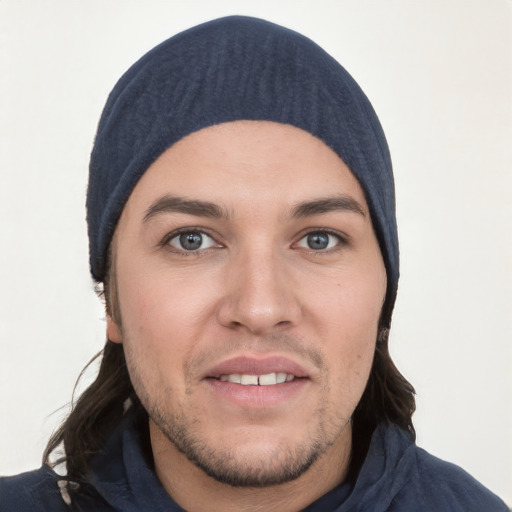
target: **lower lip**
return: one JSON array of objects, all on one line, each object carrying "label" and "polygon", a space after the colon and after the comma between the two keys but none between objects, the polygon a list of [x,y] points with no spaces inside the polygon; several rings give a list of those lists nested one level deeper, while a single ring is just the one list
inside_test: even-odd
[{"label": "lower lip", "polygon": [[298,378],[292,381],[279,384],[266,386],[256,385],[245,385],[213,379],[206,379],[206,381],[214,392],[237,406],[256,409],[261,408],[266,408],[279,405],[293,398],[308,385],[310,379],[302,378]]}]

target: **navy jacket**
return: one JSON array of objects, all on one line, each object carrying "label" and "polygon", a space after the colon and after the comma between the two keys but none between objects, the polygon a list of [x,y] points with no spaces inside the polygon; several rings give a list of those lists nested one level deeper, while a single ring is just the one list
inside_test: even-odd
[{"label": "navy jacket", "polygon": [[[380,426],[373,435],[366,459],[355,482],[342,484],[306,508],[307,512],[475,512],[509,512],[507,506],[497,497],[460,468],[435,458],[411,442],[406,432],[395,426]],[[70,512],[74,510],[85,512],[179,512],[183,511],[166,492],[145,460],[137,432],[127,417],[114,432],[102,452],[94,460],[90,488],[77,492],[65,486],[65,482],[46,465],[36,471],[0,479],[0,512]],[[68,506],[69,496],[72,504]]]}]

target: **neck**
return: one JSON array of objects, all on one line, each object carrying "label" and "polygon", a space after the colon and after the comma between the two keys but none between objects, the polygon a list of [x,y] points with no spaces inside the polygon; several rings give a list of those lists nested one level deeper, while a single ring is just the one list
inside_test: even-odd
[{"label": "neck", "polygon": [[291,512],[303,509],[343,482],[347,475],[350,461],[352,432],[350,423],[345,427],[336,442],[326,450],[306,472],[294,480],[283,484],[256,488],[235,487],[219,482],[205,473],[194,464],[171,443],[154,423],[150,419],[150,434],[156,473],[163,486],[176,503],[189,512],[198,512],[206,510],[213,512],[233,512],[241,510],[249,512],[265,510],[265,512]]}]

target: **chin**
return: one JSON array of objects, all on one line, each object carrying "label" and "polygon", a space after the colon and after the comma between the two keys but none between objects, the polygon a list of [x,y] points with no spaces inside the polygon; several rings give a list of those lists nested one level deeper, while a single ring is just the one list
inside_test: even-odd
[{"label": "chin", "polygon": [[260,425],[249,425],[237,428],[233,431],[225,430],[220,434],[211,430],[211,423],[205,424],[197,420],[191,423],[175,416],[171,419],[150,414],[152,420],[167,440],[193,464],[216,481],[234,487],[259,488],[279,485],[295,480],[305,473],[336,441],[340,437],[343,427],[335,431],[326,431],[321,422],[314,426],[304,427],[304,431],[292,432],[293,426],[271,427]]},{"label": "chin", "polygon": [[188,459],[206,474],[218,482],[234,487],[266,487],[279,485],[295,480],[307,471],[322,454],[325,450],[317,443],[305,443],[299,446],[292,447],[273,444],[267,447],[251,444],[241,446],[232,441],[231,446],[223,449],[192,441],[188,439],[182,439],[179,446],[175,445]]}]

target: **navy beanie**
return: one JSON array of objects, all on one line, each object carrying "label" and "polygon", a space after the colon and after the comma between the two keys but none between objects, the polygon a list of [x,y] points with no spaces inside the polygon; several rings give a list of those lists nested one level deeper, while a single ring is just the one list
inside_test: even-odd
[{"label": "navy beanie", "polygon": [[94,279],[101,282],[105,276],[108,251],[118,219],[131,192],[148,167],[171,145],[189,134],[209,126],[237,120],[265,120],[289,124],[311,133],[332,148],[349,167],[363,187],[386,268],[388,285],[382,320],[385,325],[389,325],[398,285],[399,261],[393,176],[388,146],[378,118],[365,94],[342,66],[311,40],[293,31],[260,19],[232,16],[201,24],[166,40],[138,60],[120,79],[109,96],[100,120],[91,157],[87,202],[87,212],[91,271]]}]

